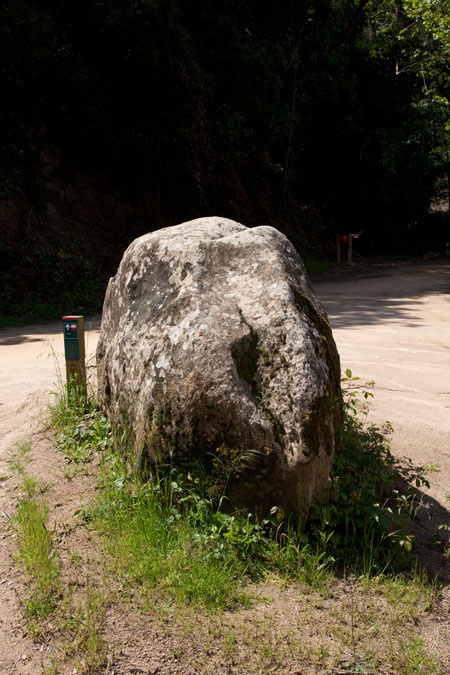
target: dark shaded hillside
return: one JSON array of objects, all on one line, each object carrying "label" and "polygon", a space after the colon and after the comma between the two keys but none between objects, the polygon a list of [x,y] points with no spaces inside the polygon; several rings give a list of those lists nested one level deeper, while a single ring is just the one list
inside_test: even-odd
[{"label": "dark shaded hillside", "polygon": [[[190,203],[187,194],[184,209],[180,207],[176,183],[166,204],[157,199],[147,200],[145,195],[111,179],[107,172],[81,169],[65,161],[61,152],[47,143],[43,131],[33,137],[25,152],[32,177],[27,191],[17,184],[0,201],[0,314],[21,320],[54,319],[62,312],[96,312],[100,310],[108,278],[114,274],[126,246],[136,237],[146,232],[199,216],[215,214],[214,208]],[[270,224],[284,231],[310,257],[321,251],[321,244],[327,245],[327,236],[319,215],[313,208],[299,205],[292,199],[283,203],[269,182],[264,183],[250,196],[238,174],[222,175],[222,199],[217,199],[218,213],[241,221],[248,225]],[[313,239],[307,236],[308,230],[315,233]]]},{"label": "dark shaded hillside", "polygon": [[[53,316],[57,305],[68,311],[98,309],[107,278],[114,271],[125,246],[138,234],[203,215],[223,215],[250,225],[268,223],[287,233],[305,258],[330,254],[337,231],[364,231],[367,249],[388,245],[397,251],[420,242],[420,222],[428,207],[437,176],[445,173],[445,158],[436,151],[447,119],[421,104],[421,83],[413,70],[397,77],[398,43],[404,20],[389,0],[374,8],[363,0],[340,0],[334,3],[302,0],[280,8],[267,1],[200,0],[193,8],[177,0],[136,0],[132,2],[85,0],[75,3],[65,0],[5,0],[0,19],[0,79],[4,100],[0,113],[1,152],[0,161],[0,314],[30,313]],[[401,52],[413,54],[422,37],[418,34]]]}]

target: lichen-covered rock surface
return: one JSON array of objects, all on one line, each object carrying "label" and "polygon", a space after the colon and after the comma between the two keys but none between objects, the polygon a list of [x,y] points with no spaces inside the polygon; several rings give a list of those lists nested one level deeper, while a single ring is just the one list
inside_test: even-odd
[{"label": "lichen-covered rock surface", "polygon": [[267,225],[251,229],[228,219],[214,217],[198,219],[140,237],[128,247],[115,277],[110,280],[105,300],[97,360],[100,403],[114,425],[125,428],[132,444],[135,461],[145,472],[157,463],[187,467],[199,462],[210,475],[210,485],[220,491],[226,485],[233,505],[258,509],[262,514],[275,505],[307,515],[310,503],[327,491],[329,473],[341,424],[339,359],[326,315],[307,279],[300,257],[285,236]]}]

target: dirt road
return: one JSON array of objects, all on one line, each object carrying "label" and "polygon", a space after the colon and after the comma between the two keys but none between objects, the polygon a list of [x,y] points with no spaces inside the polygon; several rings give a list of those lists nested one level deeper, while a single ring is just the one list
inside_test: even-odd
[{"label": "dirt road", "polygon": [[[35,417],[41,415],[49,396],[49,392],[54,391],[58,388],[65,377],[65,370],[62,322],[53,325],[0,329],[0,461],[8,449],[17,441],[29,436]],[[87,365],[95,350],[99,333],[100,319],[85,322]]]},{"label": "dirt road", "polygon": [[396,455],[409,457],[415,462],[431,468],[428,477],[432,483],[432,495],[443,505],[450,503],[446,497],[450,492],[450,262],[415,265],[398,265],[358,277],[316,283],[315,287],[328,313],[340,355],[342,369],[350,368],[363,382],[372,380],[376,383],[372,391],[375,397],[370,404],[370,419],[379,424],[388,420],[395,426],[391,444]]}]

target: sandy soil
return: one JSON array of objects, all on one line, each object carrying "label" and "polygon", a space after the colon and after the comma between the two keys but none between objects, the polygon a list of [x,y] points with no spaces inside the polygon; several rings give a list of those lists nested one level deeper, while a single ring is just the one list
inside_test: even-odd
[{"label": "sandy soil", "polygon": [[450,262],[442,264],[402,265],[355,277],[316,283],[315,287],[329,316],[340,355],[342,370],[349,369],[363,381],[375,381],[372,392],[374,397],[370,404],[370,419],[381,424],[388,419],[395,428],[391,444],[396,455],[409,457],[415,462],[432,468],[432,494],[442,505],[449,504],[445,495],[450,493]]},{"label": "sandy soil", "polygon": [[[11,475],[7,464],[8,450],[21,441],[32,440],[33,456],[27,471],[44,483],[48,481],[61,485],[61,494],[56,496],[56,506],[61,507],[54,526],[64,529],[73,519],[73,513],[80,500],[80,491],[86,487],[79,484],[72,486],[63,480],[63,470],[52,445],[43,430],[43,411],[51,396],[50,392],[58,390],[65,377],[64,351],[61,321],[53,325],[0,329],[0,645],[0,673],[12,673],[20,675],[32,675],[43,672],[42,659],[43,655],[52,656],[52,646],[51,639],[37,646],[24,627],[22,603],[27,591],[22,572],[14,563],[15,546],[14,541],[16,535],[10,525],[10,519],[15,513],[20,496],[17,476]],[[86,344],[87,364],[91,363],[98,338],[100,320],[86,321]]]},{"label": "sandy soil", "polygon": [[[34,427],[35,416],[40,413],[51,391],[55,391],[65,379],[65,367],[62,322],[50,325],[0,329],[0,458],[4,457],[5,452],[17,441],[28,436]],[[99,335],[100,319],[93,319],[85,322],[86,363],[88,367],[92,361]]]}]

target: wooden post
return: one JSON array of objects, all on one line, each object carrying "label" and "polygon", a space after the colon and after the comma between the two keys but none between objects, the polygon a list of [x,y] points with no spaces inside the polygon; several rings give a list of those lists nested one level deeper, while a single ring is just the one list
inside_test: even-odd
[{"label": "wooden post", "polygon": [[85,349],[84,326],[84,316],[63,316],[64,345],[65,349],[66,369],[66,375],[67,385],[74,381],[79,387],[86,387]]},{"label": "wooden post", "polygon": [[351,232],[348,236],[348,262],[351,266],[353,264],[352,257],[352,235]]},{"label": "wooden post", "polygon": [[341,247],[340,236],[338,233],[336,236],[336,243],[337,261],[339,263],[341,263]]}]

